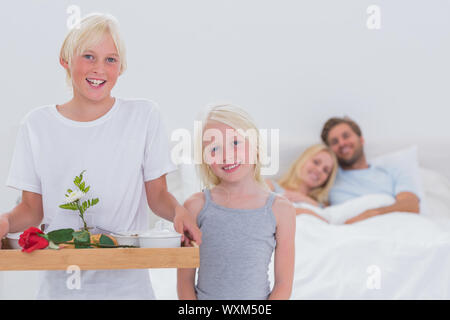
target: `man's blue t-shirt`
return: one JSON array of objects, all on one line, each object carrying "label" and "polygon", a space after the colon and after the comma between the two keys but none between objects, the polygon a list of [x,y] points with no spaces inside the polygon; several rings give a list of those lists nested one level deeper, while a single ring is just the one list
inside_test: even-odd
[{"label": "man's blue t-shirt", "polygon": [[367,169],[344,170],[339,167],[334,186],[330,189],[329,198],[330,205],[336,205],[360,196],[377,193],[391,194],[394,198],[399,192],[411,192],[419,197],[419,192],[413,178],[405,174],[401,170],[394,168],[369,165]]}]

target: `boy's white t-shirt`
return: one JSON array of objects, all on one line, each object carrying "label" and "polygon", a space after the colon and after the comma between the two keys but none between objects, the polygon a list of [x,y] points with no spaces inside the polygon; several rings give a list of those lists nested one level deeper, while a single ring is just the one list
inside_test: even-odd
[{"label": "boy's white t-shirt", "polygon": [[[72,180],[84,170],[83,179],[91,188],[84,199],[99,198],[99,202],[87,210],[86,215],[87,224],[92,227],[97,226],[106,230],[117,231],[145,230],[149,228],[149,210],[144,182],[158,178],[176,168],[170,159],[168,138],[158,108],[153,102],[146,100],[116,99],[113,107],[103,116],[93,121],[81,122],[71,120],[61,115],[54,105],[40,107],[27,114],[21,124],[6,186],[42,194],[44,217],[43,222],[47,225],[46,232],[62,228],[82,228],[82,223],[77,211],[61,209],[59,205],[63,204],[67,189],[76,189]],[[42,275],[38,298],[49,299],[149,299],[154,298],[148,270],[118,270],[80,271],[81,287],[67,285],[75,275],[64,271],[45,271]]]}]

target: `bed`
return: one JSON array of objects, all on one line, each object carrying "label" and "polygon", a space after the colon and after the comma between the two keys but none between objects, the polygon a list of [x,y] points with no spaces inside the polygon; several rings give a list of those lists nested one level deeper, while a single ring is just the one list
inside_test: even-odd
[{"label": "bed", "polygon": [[[421,214],[403,213],[392,213],[372,218],[353,225],[342,225],[328,224],[310,215],[297,215],[295,274],[291,299],[450,299],[450,181],[446,175],[434,169],[427,168],[420,164],[417,145],[397,151],[382,154],[380,162],[394,159],[415,172],[421,187]],[[176,288],[176,269],[151,269],[151,274],[154,290],[158,299],[177,299]],[[174,176],[169,177],[169,185],[180,198],[184,198],[198,187],[195,183],[194,173],[186,165]],[[285,158],[280,162],[280,173],[298,155],[301,148],[288,148],[289,160]],[[405,162],[405,152],[415,159],[409,167]],[[273,286],[273,258],[269,276]]]}]

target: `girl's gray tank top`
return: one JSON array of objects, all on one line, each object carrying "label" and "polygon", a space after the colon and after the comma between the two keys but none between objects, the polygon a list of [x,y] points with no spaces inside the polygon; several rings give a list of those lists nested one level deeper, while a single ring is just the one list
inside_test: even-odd
[{"label": "girl's gray tank top", "polygon": [[274,191],[273,192],[280,195],[284,194],[285,190],[274,180],[271,180],[272,184],[274,188]]},{"label": "girl's gray tank top", "polygon": [[209,300],[225,300],[229,299],[242,300],[256,300],[267,299],[270,292],[270,285],[268,271],[270,262],[275,246],[276,221],[271,207],[277,195],[271,192],[264,207],[253,209],[236,209],[224,207],[212,201],[210,190],[204,189],[205,203],[197,218],[197,222],[202,234],[202,243],[200,247],[200,264],[196,289],[198,299]]}]

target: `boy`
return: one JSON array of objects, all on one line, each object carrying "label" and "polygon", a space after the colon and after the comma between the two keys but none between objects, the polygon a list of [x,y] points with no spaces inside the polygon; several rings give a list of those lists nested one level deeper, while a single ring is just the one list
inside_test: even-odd
[{"label": "boy", "polygon": [[[67,36],[61,49],[60,62],[67,72],[67,79],[73,88],[73,98],[65,104],[44,106],[36,109],[27,114],[20,127],[7,185],[23,191],[22,202],[11,211],[0,216],[0,238],[9,232],[18,232],[41,223],[48,225],[46,232],[66,227],[76,228],[79,220],[76,215],[58,207],[62,202],[65,190],[72,184],[74,177],[84,170],[86,179],[92,187],[91,196],[100,198],[100,202],[92,210],[87,224],[114,231],[145,230],[149,226],[147,205],[158,215],[173,222],[177,231],[183,234],[184,242],[189,241],[188,235],[199,244],[201,233],[188,213],[167,190],[165,175],[175,169],[169,157],[168,142],[157,106],[150,101],[142,100],[119,99],[111,96],[111,92],[118,78],[126,69],[125,49],[120,37],[115,19],[107,15],[95,14],[82,19],[79,29],[72,29]],[[144,270],[112,270],[82,271],[81,276],[81,289],[72,291],[66,285],[69,275],[62,271],[44,271],[37,297],[43,299],[149,299],[154,298],[148,271]]]}]

